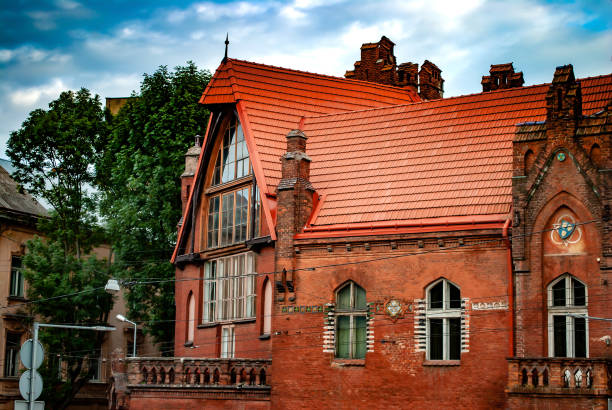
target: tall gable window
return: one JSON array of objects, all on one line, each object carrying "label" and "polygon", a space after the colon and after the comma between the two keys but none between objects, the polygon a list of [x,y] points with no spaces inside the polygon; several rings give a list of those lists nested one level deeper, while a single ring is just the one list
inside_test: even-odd
[{"label": "tall gable window", "polygon": [[366,323],[367,313],[366,294],[365,290],[353,282],[349,282],[336,292],[336,357],[346,359],[364,359],[366,354],[367,330]]},{"label": "tall gable window", "polygon": [[549,355],[553,357],[588,357],[587,335],[588,329],[588,322],[586,317],[588,313],[587,306],[587,288],[581,281],[568,274],[564,274],[551,283],[548,287],[549,337]]},{"label": "tall gable window", "polygon": [[212,181],[212,185],[216,185],[223,184],[248,175],[251,173],[251,169],[248,151],[241,124],[236,117],[231,119],[224,133],[221,145],[219,149],[215,164]]},{"label": "tall gable window", "polygon": [[427,320],[427,356],[428,360],[460,360],[461,346],[461,298],[460,289],[449,281],[445,279],[441,279],[428,287],[427,292],[427,306],[426,310]]},{"label": "tall gable window", "polygon": [[225,128],[221,132],[219,145],[209,189],[206,244],[209,249],[243,242],[253,237],[259,236],[260,210],[260,199],[258,190],[252,178],[247,178],[252,172],[247,146],[242,128],[237,118],[232,115]]}]

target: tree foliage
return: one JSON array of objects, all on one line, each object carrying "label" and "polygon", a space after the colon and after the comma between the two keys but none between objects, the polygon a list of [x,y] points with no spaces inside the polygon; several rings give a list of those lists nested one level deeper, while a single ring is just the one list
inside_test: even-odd
[{"label": "tree foliage", "polygon": [[39,109],[32,111],[20,129],[11,133],[8,143],[7,153],[15,168],[14,179],[27,188],[30,193],[37,197],[45,199],[53,208],[49,222],[42,228],[51,239],[61,241],[67,252],[73,252],[80,256],[81,251],[91,249],[91,240],[97,238],[91,235],[95,220],[94,211],[95,205],[87,188],[95,182],[95,164],[106,140],[107,126],[99,97],[92,97],[87,89],[82,89],[75,93],[71,91],[61,93],[58,99],[51,102],[48,110]]},{"label": "tree foliage", "polygon": [[[103,286],[110,275],[106,262],[92,257],[84,258],[101,239],[100,229],[96,227],[95,204],[91,194],[91,186],[95,181],[95,164],[107,139],[107,126],[99,97],[92,97],[87,89],[82,89],[75,93],[70,91],[61,93],[58,99],[50,103],[48,110],[38,109],[31,113],[20,129],[11,133],[7,152],[16,170],[12,177],[36,196],[47,201],[53,208],[48,219],[44,218],[39,227],[47,239],[36,238],[28,242],[28,252],[24,258],[25,276],[28,283],[27,295],[31,303],[31,312],[39,321],[57,324],[97,324],[106,322],[113,303],[112,298],[101,290],[91,291]],[[41,339],[46,346],[48,353],[45,367],[41,368],[45,387],[43,399],[54,408],[65,408],[79,390],[91,377],[94,367],[89,366],[90,360],[98,358],[104,335],[98,332],[53,329],[41,332]],[[57,357],[61,357],[65,367],[65,379],[58,378]]]},{"label": "tree foliage", "polygon": [[[79,259],[71,254],[66,254],[61,242],[46,243],[37,237],[28,242],[28,252],[24,257],[24,276],[28,284],[28,297],[32,302],[46,298],[45,303],[33,303],[31,308],[38,320],[44,323],[65,324],[82,324],[87,325],[106,324],[113,304],[112,296],[106,293],[103,288],[109,276],[109,267],[105,260],[99,260],[94,256]],[[39,337],[47,351],[45,364],[39,369],[44,381],[43,399],[51,408],[66,408],[81,387],[91,379],[96,369],[102,343],[106,334],[102,332],[51,328],[42,328]],[[70,298],[60,297],[70,294]]]},{"label": "tree foliage", "polygon": [[[208,113],[198,101],[210,78],[210,72],[199,70],[191,61],[184,66],[176,67],[173,72],[162,66],[151,75],[145,74],[139,92],[132,97],[112,121],[112,130],[103,156],[98,163],[98,182],[102,193],[101,210],[112,238],[117,262],[122,269],[124,278],[148,283],[131,287],[127,296],[131,319],[145,322],[146,329],[159,342],[173,341],[175,312],[174,293],[174,268],[169,262],[176,239],[177,224],[181,216],[180,176],[184,169],[184,153],[193,142],[195,134],[204,134]],[[157,278],[157,283],[146,279]]]}]

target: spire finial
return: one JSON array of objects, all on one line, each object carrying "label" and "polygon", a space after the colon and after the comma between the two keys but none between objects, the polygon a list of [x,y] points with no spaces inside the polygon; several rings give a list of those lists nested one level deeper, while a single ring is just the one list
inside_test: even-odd
[{"label": "spire finial", "polygon": [[225,45],[225,49],[224,62],[227,60],[228,56],[228,51],[229,39],[229,35],[230,34],[226,33]]}]

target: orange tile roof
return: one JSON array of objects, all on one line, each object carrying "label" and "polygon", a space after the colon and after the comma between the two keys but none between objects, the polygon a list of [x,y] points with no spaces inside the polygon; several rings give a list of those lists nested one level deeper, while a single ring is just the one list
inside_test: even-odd
[{"label": "orange tile roof", "polygon": [[286,135],[289,130],[297,128],[302,117],[396,105],[420,101],[419,96],[412,90],[349,79],[305,72],[233,59],[227,59],[217,70],[203,94],[200,102],[207,105],[232,103],[240,101],[244,113],[248,118],[248,127],[245,126],[245,132],[250,133],[258,152],[268,192],[273,193],[280,179],[280,158],[286,150]]},{"label": "orange tile roof", "polygon": [[[307,152],[312,159],[311,180],[318,193],[325,195],[310,228],[382,226],[391,222],[399,225],[450,220],[461,221],[467,218],[479,218],[483,221],[504,220],[511,208],[512,141],[517,123],[545,120],[547,84],[488,92],[419,103],[418,94],[406,89],[270,66],[228,58],[217,70],[199,102],[209,105],[237,103],[253,159],[255,171],[263,190],[273,194],[280,179],[280,158],[286,147],[286,134],[304,120],[303,130],[308,137]],[[582,79],[583,113],[588,116],[602,109],[612,98],[612,74]]]},{"label": "orange tile roof", "polygon": [[[543,84],[405,105],[306,118],[303,129],[308,138],[307,151],[312,160],[311,181],[317,191],[326,195],[313,223],[313,227],[370,225],[375,226],[388,222],[399,224],[408,222],[479,216],[505,219],[510,211],[512,199],[512,144],[516,123],[545,120],[546,112],[545,98],[549,85]],[[590,115],[602,109],[612,98],[612,75],[582,79],[583,115]]]}]

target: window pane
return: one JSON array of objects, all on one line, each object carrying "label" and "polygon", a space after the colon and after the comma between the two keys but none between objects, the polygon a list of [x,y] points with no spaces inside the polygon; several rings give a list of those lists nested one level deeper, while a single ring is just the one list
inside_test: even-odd
[{"label": "window pane", "polygon": [[349,358],[349,347],[350,339],[349,341],[350,333],[350,316],[337,316],[336,347],[336,357],[341,358]]},{"label": "window pane", "polygon": [[443,309],[443,289],[444,281],[441,281],[430,289],[429,294],[429,309]]},{"label": "window pane", "polygon": [[448,282],[449,290],[449,308],[453,309],[457,309],[461,308],[461,301],[460,292],[459,288],[449,283]]},{"label": "window pane", "polygon": [[429,319],[429,360],[443,360],[443,319]]},{"label": "window pane", "polygon": [[254,226],[253,233],[253,237],[259,237],[260,235],[260,212],[261,206],[259,190],[255,184],[254,187],[255,195],[254,213],[253,220]]},{"label": "window pane", "polygon": [[355,294],[354,297],[354,308],[358,310],[362,310],[367,309],[366,298],[366,293],[364,289],[359,286],[354,284],[354,286],[353,284]]},{"label": "window pane", "polygon": [[565,279],[561,279],[560,281],[553,285],[552,290],[553,306],[566,306],[566,294]]},{"label": "window pane", "polygon": [[586,298],[585,285],[580,282],[574,279],[572,279],[573,289],[573,294],[574,298],[573,302],[574,306],[585,306],[586,302]]},{"label": "window pane", "polygon": [[21,257],[13,256],[11,260],[11,271],[10,292],[10,296],[23,297],[24,293],[23,284],[23,276],[21,270],[22,265],[22,261]]},{"label": "window pane", "polygon": [[586,357],[586,320],[583,318],[574,318],[574,339],[575,353],[575,357]]},{"label": "window pane", "polygon": [[234,237],[233,233],[234,225],[234,192],[223,195],[222,205],[221,238],[221,245],[226,245],[230,244],[234,242]]},{"label": "window pane", "polygon": [[553,316],[554,347],[554,357],[567,357],[567,351],[566,328],[566,316]]},{"label": "window pane", "polygon": [[249,190],[250,189],[246,188],[236,192],[236,201],[235,224],[235,235],[234,242],[241,242],[247,240],[247,230],[249,197]]},{"label": "window pane", "polygon": [[366,324],[366,316],[354,316],[354,323],[355,329],[353,339],[353,358],[364,359],[366,354],[366,343],[367,339]]},{"label": "window pane", "polygon": [[209,248],[216,247],[218,246],[219,226],[219,196],[210,199],[209,203],[208,226],[208,238],[207,242]]},{"label": "window pane", "polygon": [[236,155],[236,133],[235,120],[232,120],[232,125],[228,129],[225,134],[223,142],[223,160],[222,183],[230,181],[236,178],[236,171],[235,167]]},{"label": "window pane", "polygon": [[4,377],[15,377],[18,375],[19,359],[20,343],[21,335],[13,333],[7,333],[6,336],[5,354],[4,369]]},{"label": "window pane", "polygon": [[449,329],[449,360],[460,360],[461,344],[461,319],[457,318],[448,319]]},{"label": "window pane", "polygon": [[349,283],[343,288],[338,292],[337,299],[337,303],[336,308],[339,310],[350,310],[351,308],[350,297],[351,288],[351,284]]}]

